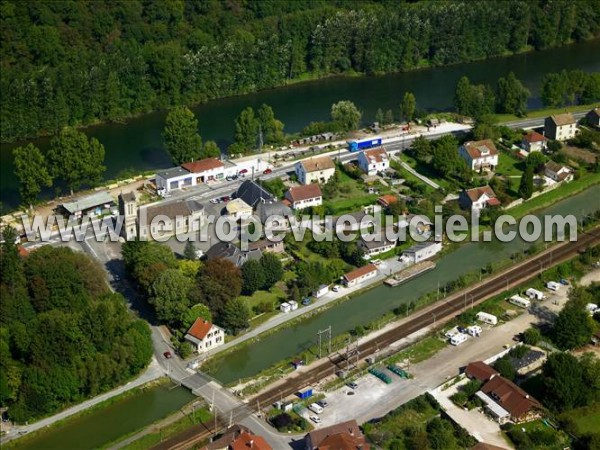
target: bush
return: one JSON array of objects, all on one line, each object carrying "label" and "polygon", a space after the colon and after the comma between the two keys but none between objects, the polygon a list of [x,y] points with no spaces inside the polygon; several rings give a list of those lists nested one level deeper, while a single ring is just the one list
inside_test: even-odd
[{"label": "bush", "polygon": [[536,328],[528,328],[523,334],[523,342],[528,345],[535,345],[540,341],[542,336],[541,335],[540,331]]},{"label": "bush", "polygon": [[504,358],[501,358],[494,363],[494,368],[505,378],[512,381],[515,379],[517,374],[516,371],[508,359]]}]

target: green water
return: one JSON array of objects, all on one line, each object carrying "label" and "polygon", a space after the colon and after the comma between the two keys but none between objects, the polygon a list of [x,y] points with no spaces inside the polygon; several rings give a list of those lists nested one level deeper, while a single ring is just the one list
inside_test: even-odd
[{"label": "green water", "polygon": [[[451,108],[456,82],[461,76],[466,75],[474,82],[495,85],[497,79],[511,71],[532,91],[529,108],[540,108],[539,91],[542,78],[545,73],[569,69],[580,69],[586,71],[600,71],[600,39],[560,48],[471,63],[382,76],[360,77],[336,77],[264,91],[248,95],[216,100],[193,108],[199,120],[200,132],[204,140],[215,140],[223,149],[233,140],[234,120],[245,107],[250,106],[257,108],[263,103],[271,104],[277,116],[285,123],[287,132],[296,132],[311,121],[328,120],[332,103],[342,99],[353,100],[363,112],[363,122],[372,122],[378,108],[391,109],[398,113],[399,105],[404,91],[412,91],[416,96],[418,108],[426,110],[446,110]],[[106,148],[106,176],[109,180],[126,169],[143,170],[168,167],[171,163],[162,145],[161,132],[164,126],[165,112],[156,112],[131,120],[125,124],[107,124],[89,128],[84,131],[89,135],[98,138]],[[0,198],[5,208],[16,207],[19,203],[18,186],[13,167],[11,151],[15,145],[1,144],[0,149]],[[48,147],[48,139],[41,139],[34,142],[43,150]],[[54,188],[45,194],[54,194]]]},{"label": "green water", "polygon": [[109,406],[90,413],[73,420],[68,420],[64,425],[60,425],[36,437],[10,447],[19,450],[78,450],[97,449],[175,412],[195,398],[191,392],[184,388],[161,385],[150,388]]},{"label": "green water", "polygon": [[[420,296],[437,289],[438,282],[443,285],[463,275],[474,272],[492,262],[507,258],[517,252],[522,252],[529,244],[516,240],[510,243],[491,242],[468,243],[436,261],[437,265],[435,269],[399,286],[393,288],[383,285],[378,286],[306,320],[295,326],[283,329],[226,356],[211,375],[226,384],[254,375],[280,361],[297,354],[316,344],[316,332],[331,325],[333,334],[338,335],[374,320],[402,304],[417,300]],[[550,214],[572,214],[578,217],[600,209],[600,186],[594,186],[586,191],[562,201],[549,208],[540,211],[535,215]]]}]

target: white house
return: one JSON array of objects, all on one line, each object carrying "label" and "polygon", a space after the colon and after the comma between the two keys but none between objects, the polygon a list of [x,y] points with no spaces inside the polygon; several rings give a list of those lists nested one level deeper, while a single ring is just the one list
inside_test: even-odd
[{"label": "white house", "polygon": [[323,200],[321,190],[318,184],[314,183],[293,187],[292,187],[286,192],[285,197],[290,203],[291,208],[296,210],[322,205]]},{"label": "white house", "polygon": [[574,137],[577,132],[577,121],[571,113],[562,113],[564,114],[553,115],[545,119],[544,133],[547,138],[555,140],[565,141]]},{"label": "white house", "polygon": [[344,284],[348,287],[352,287],[376,276],[377,274],[377,270],[376,266],[372,264],[368,264],[368,265],[358,268],[348,273],[343,276],[343,280]]},{"label": "white house", "polygon": [[363,238],[360,239],[357,244],[363,251],[366,257],[370,257],[375,256],[388,251],[392,249],[396,246],[396,242],[387,240],[383,235],[381,239],[376,239],[368,241]]},{"label": "white house", "polygon": [[409,261],[415,264],[424,260],[432,257],[438,253],[442,250],[442,242],[428,241],[430,242],[422,242],[415,245],[404,251],[402,254],[408,257]]},{"label": "white house", "polygon": [[493,142],[489,139],[478,141],[469,141],[459,148],[459,154],[466,162],[468,167],[472,170],[491,170],[493,171],[498,164],[498,152]]},{"label": "white house", "polygon": [[545,176],[557,182],[563,181],[568,182],[573,179],[573,175],[572,170],[568,167],[560,164],[553,161],[549,161],[545,166],[544,171]]},{"label": "white house", "polygon": [[522,140],[521,145],[524,150],[528,152],[539,151],[543,151],[546,147],[548,139],[543,135],[535,131],[532,130],[525,134]]},{"label": "white house", "polygon": [[295,172],[299,182],[303,184],[320,183],[325,183],[335,174],[335,165],[331,159],[331,158],[325,156],[321,157],[311,158],[297,162],[295,166]]},{"label": "white house", "polygon": [[193,175],[195,184],[200,184],[212,181],[216,181],[223,180],[226,176],[225,172],[226,168],[225,164],[217,158],[208,158],[185,163],[181,167]]},{"label": "white house", "polygon": [[237,198],[228,202],[225,208],[228,216],[232,217],[237,220],[244,220],[250,218],[252,215],[253,211],[252,207],[245,202],[241,198]]},{"label": "white house", "polygon": [[479,212],[480,210],[489,206],[499,206],[500,202],[496,197],[496,195],[490,186],[485,186],[462,191],[459,196],[459,202],[463,208],[471,209],[472,212]]},{"label": "white house", "polygon": [[186,334],[184,339],[192,344],[194,348],[198,353],[202,353],[208,351],[225,343],[225,333],[223,329],[202,318],[197,318]]},{"label": "white house", "polygon": [[177,166],[156,173],[156,183],[157,191],[167,193],[179,189],[196,185],[194,176],[190,172],[179,166]]},{"label": "white house", "polygon": [[386,170],[389,168],[389,156],[383,147],[375,148],[374,149],[366,150],[358,154],[358,165],[363,172],[370,176]]}]

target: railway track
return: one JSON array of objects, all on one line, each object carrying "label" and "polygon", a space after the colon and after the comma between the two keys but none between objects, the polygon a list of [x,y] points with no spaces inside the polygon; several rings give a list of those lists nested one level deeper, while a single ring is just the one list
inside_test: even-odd
[{"label": "railway track", "polygon": [[[541,268],[548,268],[565,261],[576,255],[580,249],[600,244],[600,226],[580,236],[577,242],[566,242],[531,258],[474,286],[451,295],[434,307],[415,314],[412,320],[358,346],[359,356],[363,359],[427,326],[434,324],[441,325],[454,317],[468,307],[476,305],[515,285],[525,282],[539,274]],[[289,380],[285,385],[268,390],[252,398],[248,404],[238,407],[227,413],[223,420],[217,420],[216,429],[223,430],[228,426],[230,417],[239,420],[263,407],[273,404],[278,400],[294,394],[302,389],[318,382],[344,368],[347,359],[337,353],[301,376]],[[215,433],[215,424],[204,423],[193,427],[154,447],[157,450],[181,450],[208,439]]]}]

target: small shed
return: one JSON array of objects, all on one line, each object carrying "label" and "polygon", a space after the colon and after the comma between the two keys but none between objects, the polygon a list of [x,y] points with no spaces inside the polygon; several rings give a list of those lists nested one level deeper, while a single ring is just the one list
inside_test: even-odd
[{"label": "small shed", "polygon": [[329,292],[329,286],[325,284],[321,284],[313,293],[313,297],[318,298],[322,297],[324,295],[328,292]]},{"label": "small shed", "polygon": [[280,311],[284,313],[287,313],[291,311],[291,307],[289,303],[287,302],[282,302],[280,306]]},{"label": "small shed", "polygon": [[290,300],[291,301],[287,302],[289,306],[291,311],[297,310],[298,308],[298,303],[296,301]]}]

